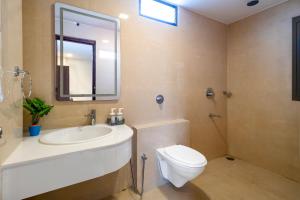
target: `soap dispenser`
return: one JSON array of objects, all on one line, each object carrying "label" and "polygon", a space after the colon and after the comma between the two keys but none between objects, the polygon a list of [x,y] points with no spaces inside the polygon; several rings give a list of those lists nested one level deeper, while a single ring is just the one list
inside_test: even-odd
[{"label": "soap dispenser", "polygon": [[124,124],[124,120],[123,113],[124,108],[119,108],[117,114],[117,124]]},{"label": "soap dispenser", "polygon": [[117,119],[115,118],[117,118],[115,113],[116,109],[117,108],[111,108],[111,112],[110,112],[108,120],[107,119],[108,124],[113,125],[115,125],[117,121]]}]

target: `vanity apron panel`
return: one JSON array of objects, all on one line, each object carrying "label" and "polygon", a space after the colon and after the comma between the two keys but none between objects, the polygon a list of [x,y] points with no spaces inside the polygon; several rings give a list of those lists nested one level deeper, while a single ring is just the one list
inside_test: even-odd
[{"label": "vanity apron panel", "polygon": [[113,146],[72,153],[54,158],[43,160],[39,162],[35,162],[3,169],[2,172],[2,200],[19,200],[54,190],[74,184],[99,177],[118,170],[128,163],[131,157],[131,140],[128,140],[123,143]]}]

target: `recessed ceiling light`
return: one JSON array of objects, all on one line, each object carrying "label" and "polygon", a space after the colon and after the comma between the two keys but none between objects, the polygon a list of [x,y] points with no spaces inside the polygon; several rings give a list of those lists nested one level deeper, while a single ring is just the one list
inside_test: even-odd
[{"label": "recessed ceiling light", "polygon": [[73,54],[69,53],[67,53],[66,52],[65,57],[70,58],[74,57],[73,56]]},{"label": "recessed ceiling light", "polygon": [[125,20],[129,18],[129,16],[128,15],[124,13],[120,13],[119,16],[120,19],[125,19]]},{"label": "recessed ceiling light", "polygon": [[102,39],[102,43],[106,44],[109,43],[109,40],[104,39],[103,41]]},{"label": "recessed ceiling light", "polygon": [[72,22],[72,23],[77,26],[80,26],[80,23],[75,21]]},{"label": "recessed ceiling light", "polygon": [[247,2],[247,6],[249,6],[249,7],[257,5],[259,2],[259,0],[251,0]]}]

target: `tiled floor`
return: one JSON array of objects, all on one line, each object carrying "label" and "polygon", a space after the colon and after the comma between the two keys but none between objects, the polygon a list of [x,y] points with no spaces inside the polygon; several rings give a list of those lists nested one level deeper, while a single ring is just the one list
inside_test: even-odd
[{"label": "tiled floor", "polygon": [[142,199],[129,190],[124,191],[104,200],[136,200],[140,199],[147,200],[208,200],[300,200],[300,184],[284,178],[278,175],[240,160],[229,161],[224,158],[220,158],[210,161],[204,173],[202,174],[196,179],[181,189],[176,189],[170,185],[166,185],[147,192],[144,195]]}]

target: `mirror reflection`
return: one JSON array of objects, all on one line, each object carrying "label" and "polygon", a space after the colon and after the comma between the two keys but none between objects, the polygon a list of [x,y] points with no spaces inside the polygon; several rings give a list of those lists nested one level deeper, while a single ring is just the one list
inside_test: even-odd
[{"label": "mirror reflection", "polygon": [[119,95],[119,73],[120,69],[119,60],[119,23],[118,19],[63,4],[57,3],[56,6],[55,25],[56,53],[56,76],[57,100],[64,101],[78,101],[107,100],[118,99]]}]

